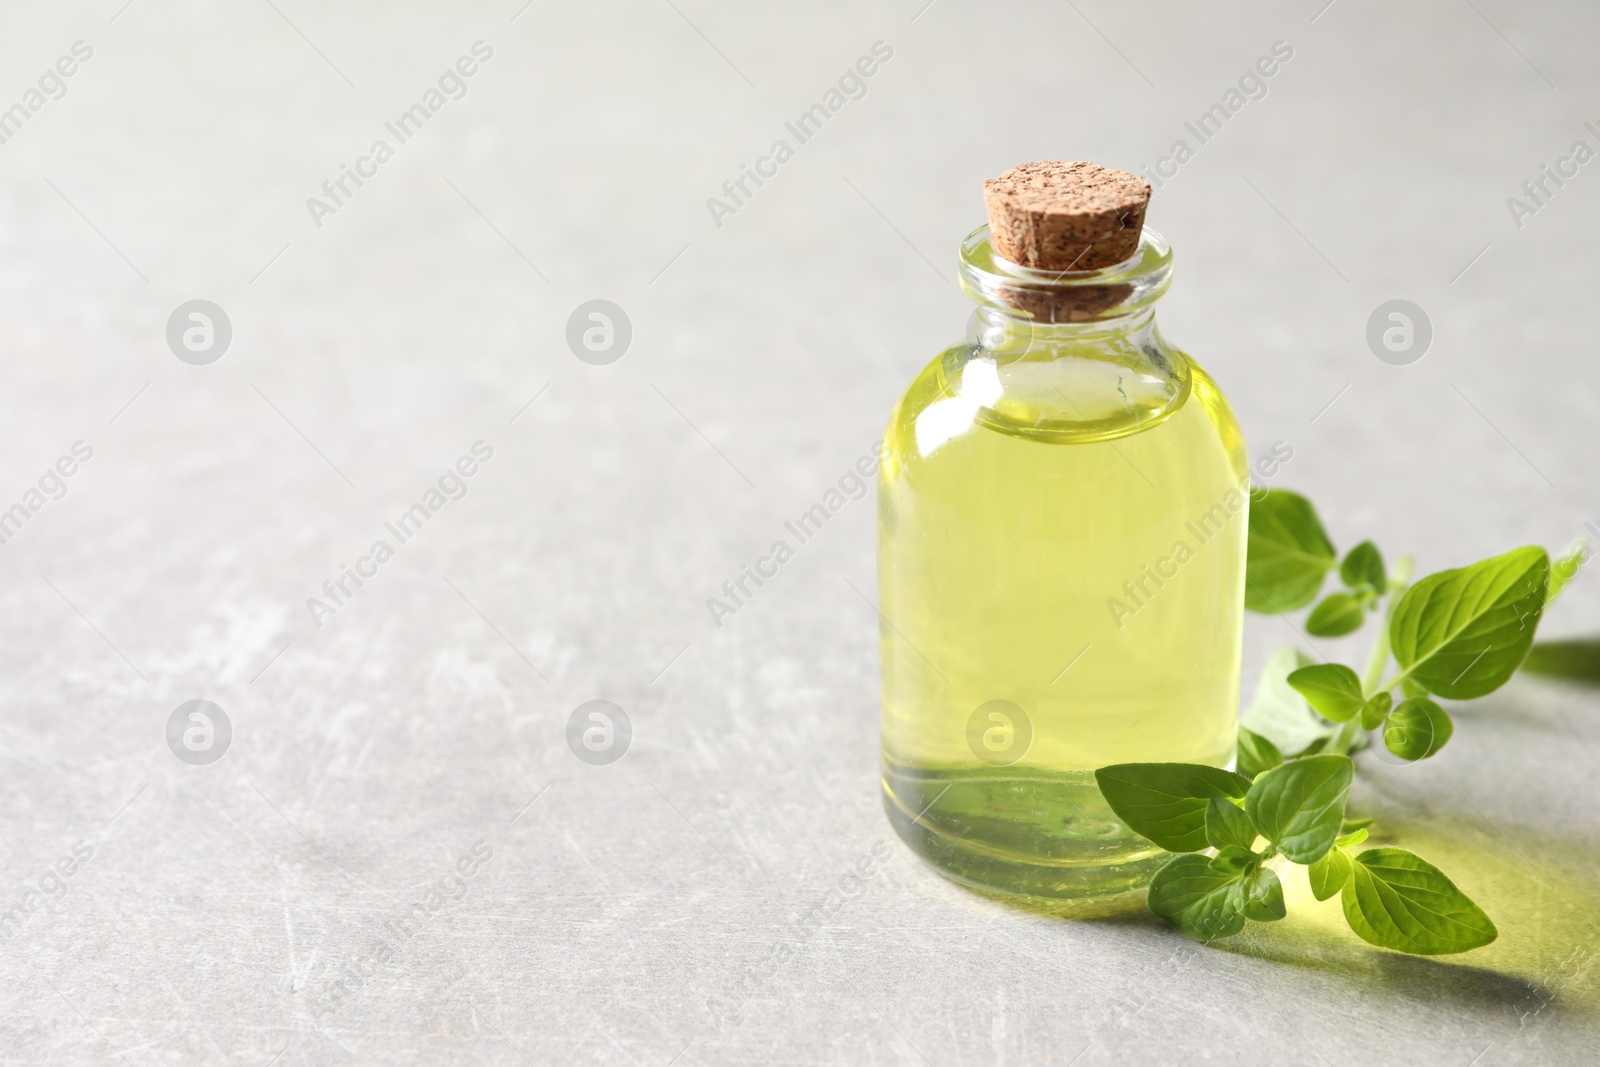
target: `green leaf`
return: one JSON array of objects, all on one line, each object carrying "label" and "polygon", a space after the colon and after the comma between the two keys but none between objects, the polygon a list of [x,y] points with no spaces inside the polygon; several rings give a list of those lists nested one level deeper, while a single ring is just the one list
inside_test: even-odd
[{"label": "green leaf", "polygon": [[1356,830],[1370,827],[1375,821],[1374,817],[1365,817],[1361,818],[1346,818],[1341,825],[1341,833],[1349,833]]},{"label": "green leaf", "polygon": [[1508,681],[1529,651],[1544,604],[1549,571],[1549,559],[1544,549],[1532,545],[1462,568],[1439,572],[1422,579],[1400,599],[1391,622],[1391,642],[1395,657],[1411,681],[1438,695],[1454,699],[1474,699],[1493,691]]},{"label": "green leaf", "polygon": [[1220,847],[1216,855],[1210,858],[1209,861],[1213,869],[1223,873],[1236,874],[1257,866],[1262,858],[1248,847],[1234,844],[1228,844]]},{"label": "green leaf", "polygon": [[1283,756],[1279,749],[1267,738],[1242,726],[1238,728],[1236,744],[1236,763],[1238,772],[1252,778],[1263,771],[1283,762]]},{"label": "green leaf", "polygon": [[1150,910],[1190,937],[1204,941],[1234,935],[1243,928],[1245,920],[1235,903],[1235,888],[1242,878],[1243,872],[1218,871],[1205,856],[1182,855],[1172,859],[1153,876],[1147,895],[1147,903]]},{"label": "green leaf", "polygon": [[1414,761],[1430,757],[1439,751],[1449,740],[1453,732],[1453,723],[1450,717],[1437,703],[1427,698],[1413,698],[1402,702],[1388,717],[1383,730],[1383,741],[1389,751],[1403,759]]},{"label": "green leaf", "polygon": [[1380,552],[1371,540],[1360,543],[1349,551],[1340,565],[1341,580],[1351,589],[1358,590],[1365,586],[1380,594],[1387,591],[1386,571]]},{"label": "green leaf", "polygon": [[1263,667],[1251,703],[1241,718],[1241,725],[1268,739],[1283,753],[1300,752],[1316,741],[1332,737],[1339,729],[1313,711],[1305,699],[1288,684],[1287,675],[1313,662],[1295,647],[1289,645],[1274,652]]},{"label": "green leaf", "polygon": [[1301,668],[1291,673],[1287,679],[1290,686],[1303,695],[1313,708],[1323,716],[1335,722],[1346,722],[1360,712],[1365,702],[1360,679],[1351,668],[1338,663],[1323,663]]},{"label": "green leaf", "polygon": [[1319,738],[1301,751],[1294,753],[1288,758],[1295,759],[1318,754],[1324,750],[1333,739],[1333,734]]},{"label": "green leaf", "polygon": [[1252,849],[1258,832],[1248,815],[1236,804],[1221,797],[1212,797],[1207,804],[1205,819],[1205,836],[1211,846],[1220,849],[1230,845],[1236,845],[1248,850]]},{"label": "green leaf", "polygon": [[1259,829],[1288,858],[1297,863],[1308,864],[1322,857],[1332,846],[1339,832],[1353,772],[1350,758],[1340,755],[1319,755],[1289,761],[1259,776],[1250,787],[1245,799],[1246,811]]},{"label": "green leaf", "polygon": [[1362,708],[1361,717],[1362,730],[1372,730],[1381,725],[1392,709],[1393,705],[1392,696],[1387,692],[1380,692],[1373,695]]},{"label": "green leaf", "polygon": [[1314,897],[1319,901],[1324,901],[1339,893],[1351,877],[1353,864],[1350,854],[1342,848],[1336,847],[1308,867],[1308,877]]},{"label": "green leaf", "polygon": [[1330,637],[1344,636],[1359,629],[1365,620],[1365,610],[1362,600],[1352,594],[1344,592],[1334,592],[1322,600],[1307,617],[1305,624],[1306,632],[1313,636]]},{"label": "green leaf", "polygon": [[1411,678],[1407,677],[1403,681],[1401,685],[1402,692],[1405,697],[1420,697],[1428,695],[1428,690],[1422,686],[1418,684]]},{"label": "green leaf", "polygon": [[1205,828],[1207,804],[1212,797],[1242,797],[1249,790],[1251,780],[1234,772],[1205,765],[1174,763],[1108,765],[1095,771],[1096,780],[1108,805],[1131,829],[1171,852],[1193,852],[1207,847]]},{"label": "green leaf", "polygon": [[1352,832],[1346,833],[1336,839],[1335,846],[1339,848],[1348,848],[1366,841],[1369,833],[1365,827],[1360,827]]},{"label": "green leaf", "polygon": [[1591,684],[1600,683],[1600,637],[1542,642],[1534,644],[1522,666],[1523,672]]},{"label": "green leaf", "polygon": [[1342,904],[1348,924],[1360,937],[1372,944],[1414,954],[1431,955],[1457,953],[1486,945],[1497,938],[1497,930],[1487,915],[1434,866],[1404,850],[1386,847],[1370,849],[1356,856],[1350,881],[1343,887]]},{"label": "green leaf", "polygon": [[1252,493],[1248,525],[1245,605],[1248,610],[1272,614],[1288,612],[1309,604],[1318,594],[1327,572],[1334,567],[1336,554],[1311,503],[1301,495],[1279,488]]},{"label": "green leaf", "polygon": [[1245,918],[1258,921],[1274,921],[1285,917],[1286,911],[1281,882],[1275,872],[1264,866],[1256,866],[1244,872],[1235,889],[1235,907]]}]

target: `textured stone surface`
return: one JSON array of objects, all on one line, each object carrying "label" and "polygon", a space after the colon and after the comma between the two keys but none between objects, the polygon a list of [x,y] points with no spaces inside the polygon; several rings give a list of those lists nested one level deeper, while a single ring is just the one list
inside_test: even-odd
[{"label": "textured stone surface", "polygon": [[[80,38],[95,54],[0,150],[0,505],[10,507],[79,439],[94,455],[0,550],[1,906],[31,908],[0,943],[0,1055],[6,1063],[406,1064],[1321,1063],[1566,1063],[1591,1058],[1597,1037],[1600,711],[1593,693],[1525,679],[1462,711],[1449,749],[1417,769],[1364,765],[1358,798],[1390,839],[1439,862],[1496,917],[1501,941],[1462,959],[1409,959],[1367,948],[1292,882],[1291,920],[1207,950],[1150,921],[1070,922],[1014,909],[947,884],[894,841],[877,802],[873,504],[854,499],[720,629],[704,604],[867,452],[905,382],[962,328],[969,306],[953,285],[955,246],[982,219],[981,180],[1025,158],[1090,158],[1137,173],[1185,137],[1194,152],[1155,193],[1150,221],[1178,250],[1162,324],[1228,391],[1257,456],[1283,440],[1295,454],[1274,481],[1313,493],[1342,546],[1370,536],[1434,569],[1530,542],[1562,546],[1599,518],[1593,328],[1595,177],[1587,166],[1516,227],[1504,201],[1587,132],[1600,14],[1581,5],[1316,6],[1017,5],[907,4],[503,4],[111,2],[12,11],[0,41],[0,104],[9,105]],[[305,607],[480,439],[494,456],[320,629]],[[1391,367],[1366,348],[1368,315],[1394,297],[1426,308],[1435,337],[1420,363]],[[572,709],[600,697],[626,709],[633,747],[609,767],[580,763],[564,740]],[[209,767],[175,759],[163,731],[178,704],[203,697],[227,710],[232,748]],[[174,307],[203,297],[227,310],[232,347],[208,367],[179,362],[164,337]],[[568,316],[597,297],[627,310],[633,341],[621,361],[590,366],[567,348]],[[494,52],[404,145],[385,130],[481,38]],[[1203,145],[1187,130],[1282,38],[1294,51]],[[395,150],[318,228],[305,202],[381,138]],[[1600,632],[1600,593],[1585,575],[1547,621],[1552,635]],[[1285,620],[1250,618],[1246,675],[1298,632]],[[818,916],[816,906],[864,858],[874,872],[852,899]],[[394,926],[440,882],[456,895],[408,934]],[[769,173],[733,202],[721,188],[745,163]]]}]

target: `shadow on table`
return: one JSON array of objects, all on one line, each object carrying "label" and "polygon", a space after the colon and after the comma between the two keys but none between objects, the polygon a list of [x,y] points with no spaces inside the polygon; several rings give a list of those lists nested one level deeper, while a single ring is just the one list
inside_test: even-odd
[{"label": "shadow on table", "polygon": [[1526,1026],[1555,1011],[1590,1019],[1600,1018],[1600,851],[1568,840],[1507,826],[1516,839],[1486,839],[1481,823],[1438,813],[1420,817],[1378,805],[1368,805],[1377,822],[1370,844],[1404,846],[1447,872],[1495,920],[1500,936],[1487,947],[1458,955],[1421,958],[1378,948],[1359,939],[1347,926],[1338,897],[1319,903],[1313,898],[1302,867],[1281,868],[1290,918],[1274,924],[1251,923],[1242,935],[1214,944],[1217,949],[1346,978],[1363,991],[1431,1003],[1446,998],[1466,1008],[1513,1010]]},{"label": "shadow on table", "polygon": [[[1490,823],[1480,812],[1424,812],[1379,790],[1370,791],[1360,814],[1376,817],[1369,844],[1402,846],[1441,868],[1495,920],[1500,936],[1489,946],[1459,955],[1432,957],[1411,956],[1371,946],[1348,929],[1338,897],[1320,903],[1312,896],[1303,866],[1275,866],[1284,885],[1289,918],[1275,923],[1250,923],[1242,934],[1212,944],[1214,950],[1314,971],[1347,981],[1364,995],[1379,994],[1432,1004],[1444,998],[1466,1009],[1514,1011],[1524,1029],[1541,1024],[1555,1015],[1600,1020],[1600,851],[1587,842],[1525,827]],[[1524,667],[1531,674],[1586,686],[1600,685],[1600,638],[1540,643]],[[1004,901],[1013,908],[1068,919],[1166,927],[1145,909],[1141,893],[1084,909]],[[1499,712],[1502,721],[1523,721],[1512,707]]]},{"label": "shadow on table", "polygon": [[[1217,944],[1218,949],[1347,978],[1365,990],[1432,1003],[1443,996],[1466,1007],[1515,1011],[1525,1029],[1559,1014],[1600,1020],[1600,851],[1587,841],[1507,823],[1492,823],[1479,811],[1419,810],[1378,790],[1369,791],[1361,814],[1376,817],[1370,845],[1393,845],[1411,850],[1448,873],[1494,920],[1501,935],[1490,946],[1457,956],[1415,957],[1369,946],[1349,930],[1338,899],[1315,902],[1302,867],[1282,871],[1290,917],[1279,924],[1250,924],[1243,935]],[[1537,643],[1522,670],[1549,680],[1589,687],[1600,685],[1600,636]],[[1540,722],[1540,715],[1521,716],[1514,704],[1496,711],[1501,722]]]},{"label": "shadow on table", "polygon": [[[1317,972],[1346,981],[1364,997],[1381,996],[1433,1004],[1445,999],[1465,1009],[1514,1012],[1527,1029],[1558,1014],[1600,1020],[1600,851],[1558,838],[1514,829],[1516,846],[1504,839],[1486,840],[1481,825],[1440,815],[1419,818],[1379,804],[1367,806],[1378,821],[1370,844],[1403,846],[1445,870],[1495,920],[1500,936],[1489,946],[1459,955],[1432,957],[1412,956],[1369,945],[1348,928],[1338,897],[1318,903],[1312,895],[1303,867],[1287,864],[1276,868],[1283,882],[1289,918],[1276,923],[1250,923],[1240,935],[1210,944],[1211,949]],[[1145,908],[1142,893],[1082,908],[990,897],[1009,908],[1062,919],[1147,927],[1153,934],[1182,937]]]},{"label": "shadow on table", "polygon": [[1600,637],[1538,642],[1531,650],[1521,669],[1528,673],[1590,685],[1600,685]]},{"label": "shadow on table", "polygon": [[[1377,820],[1370,845],[1395,845],[1413,851],[1446,871],[1495,920],[1500,936],[1489,946],[1459,955],[1432,957],[1412,956],[1372,946],[1348,929],[1338,897],[1318,903],[1312,895],[1303,866],[1275,865],[1284,886],[1289,917],[1276,923],[1249,923],[1241,934],[1211,943],[1208,949],[1320,973],[1346,983],[1363,998],[1380,997],[1436,1005],[1445,1000],[1465,1010],[1516,1014],[1522,1028],[1531,1028],[1557,1016],[1600,1020],[1600,851],[1556,837],[1505,827],[1516,839],[1486,839],[1482,824],[1440,813],[1419,817],[1380,802],[1364,806]],[[1147,910],[1141,893],[1085,908],[989,897],[1008,908],[1056,918],[1150,928],[1152,936],[1183,937]]]}]

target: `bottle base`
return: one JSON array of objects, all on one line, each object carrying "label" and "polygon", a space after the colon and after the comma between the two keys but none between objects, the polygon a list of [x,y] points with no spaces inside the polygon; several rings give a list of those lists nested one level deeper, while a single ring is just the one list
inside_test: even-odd
[{"label": "bottle base", "polygon": [[1125,828],[1105,804],[1090,772],[1043,773],[1005,768],[924,769],[885,761],[883,779],[885,812],[899,837],[916,853],[950,879],[969,888],[1030,903],[1052,913],[1087,917],[1139,909],[1152,875],[1170,858],[1165,852]]}]

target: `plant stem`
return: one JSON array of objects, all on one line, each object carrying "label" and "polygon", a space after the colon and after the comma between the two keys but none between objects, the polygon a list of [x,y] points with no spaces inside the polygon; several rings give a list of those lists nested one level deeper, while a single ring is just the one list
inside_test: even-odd
[{"label": "plant stem", "polygon": [[1363,694],[1369,698],[1376,694],[1382,673],[1388,662],[1391,650],[1390,637],[1391,622],[1396,608],[1409,585],[1414,563],[1413,557],[1406,555],[1398,560],[1389,581],[1389,588],[1381,627],[1363,678]]},{"label": "plant stem", "polygon": [[1391,597],[1387,604],[1381,629],[1371,651],[1362,679],[1363,696],[1370,699],[1377,691],[1383,672],[1389,661],[1391,649],[1389,624],[1395,599]]},{"label": "plant stem", "polygon": [[1331,754],[1348,754],[1349,750],[1360,727],[1361,716],[1359,712],[1356,716],[1343,724],[1331,747]]},{"label": "plant stem", "polygon": [[[1399,558],[1389,579],[1384,613],[1380,630],[1371,652],[1362,681],[1363,695],[1370,700],[1380,689],[1380,680],[1391,655],[1390,624],[1396,607],[1409,585],[1414,563],[1413,557],[1407,555]],[[1346,755],[1360,728],[1360,713],[1344,724],[1334,741],[1333,752]],[[1392,681],[1388,686],[1382,686],[1382,692],[1394,687]]]}]

